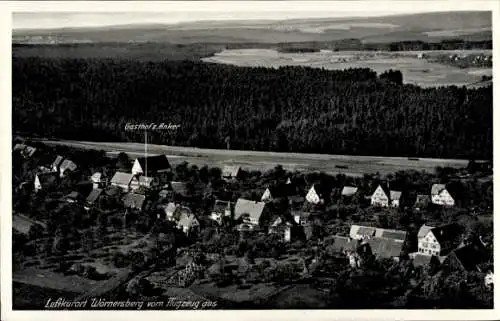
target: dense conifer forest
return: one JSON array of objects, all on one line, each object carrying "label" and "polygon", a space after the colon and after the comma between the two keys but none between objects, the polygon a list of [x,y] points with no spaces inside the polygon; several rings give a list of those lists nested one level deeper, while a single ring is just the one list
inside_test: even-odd
[{"label": "dense conifer forest", "polygon": [[412,85],[403,85],[401,73],[392,71],[379,75],[368,69],[353,69],[342,71],[332,71],[302,67],[284,67],[277,69],[251,68],[183,61],[142,62],[133,60],[95,59],[13,58],[13,131],[68,139],[142,142],[144,135],[142,131],[124,131],[127,123],[149,122],[179,124],[179,130],[150,132],[150,143],[215,148],[225,148],[228,140],[232,149],[316,153],[492,159],[492,133],[493,119],[492,88],[469,89],[456,87],[422,88]]}]

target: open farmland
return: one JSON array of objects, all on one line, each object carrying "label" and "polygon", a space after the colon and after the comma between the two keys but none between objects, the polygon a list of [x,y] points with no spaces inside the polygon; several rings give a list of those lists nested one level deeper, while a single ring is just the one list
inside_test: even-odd
[{"label": "open farmland", "polygon": [[[400,70],[403,74],[403,81],[408,84],[415,84],[423,87],[456,85],[460,86],[478,82],[482,80],[482,75],[491,76],[492,72],[490,68],[459,68],[431,62],[417,57],[420,52],[407,52],[403,53],[393,52],[371,52],[349,51],[335,52],[326,50],[310,53],[283,53],[268,49],[241,49],[239,50],[225,50],[202,60],[206,62],[229,64],[240,66],[278,68],[284,66],[304,66],[316,68],[323,68],[333,70],[341,70],[351,68],[369,68],[379,73],[392,69]],[[477,51],[470,51],[470,54],[477,53]],[[464,53],[464,51],[457,51],[457,53]]]},{"label": "open farmland", "polygon": [[[148,154],[166,154],[173,166],[185,161],[198,166],[222,167],[229,164],[239,165],[248,170],[266,170],[274,168],[278,164],[282,165],[285,169],[293,171],[321,171],[333,174],[342,173],[355,176],[361,176],[367,173],[379,173],[384,174],[402,170],[423,170],[431,172],[438,166],[460,168],[467,166],[468,160],[422,158],[418,159],[411,159],[400,157],[357,156],[341,155],[309,154],[249,151],[204,149],[174,146],[154,145],[148,144]],[[44,144],[70,146],[76,148],[104,150],[111,155],[121,152],[125,152],[132,158],[144,155],[144,144],[138,143],[118,143],[41,140]]]}]

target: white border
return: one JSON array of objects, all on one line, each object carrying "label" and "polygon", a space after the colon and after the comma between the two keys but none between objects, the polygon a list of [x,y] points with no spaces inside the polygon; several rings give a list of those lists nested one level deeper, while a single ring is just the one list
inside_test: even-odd
[{"label": "white border", "polygon": [[[431,11],[486,10],[493,12],[493,39],[497,39],[500,35],[498,31],[500,20],[500,3],[496,1],[455,0],[451,1],[312,1],[308,2],[292,1],[242,1],[148,2],[132,2],[104,1],[98,2],[70,1],[60,2],[54,1],[40,2],[36,1],[0,2],[0,49],[2,59],[0,61],[0,107],[2,160],[0,174],[1,238],[1,316],[2,320],[100,320],[135,320],[139,318],[158,320],[172,319],[197,320],[228,318],[243,320],[265,319],[278,320],[331,319],[366,320],[487,320],[500,319],[498,289],[495,294],[496,309],[492,310],[301,310],[231,311],[167,311],[163,312],[149,311],[87,311],[83,312],[69,311],[11,311],[11,304],[11,138],[11,12],[37,12],[41,11],[52,12],[108,12],[187,11],[191,10],[202,11],[260,10],[278,12],[286,7],[286,11],[328,10],[333,7],[338,11],[365,11],[376,10],[382,15],[406,8],[415,8],[415,12],[422,8]],[[493,73],[494,77],[499,76],[498,63],[500,56],[498,48],[494,46],[493,58],[495,62]],[[498,118],[498,86],[494,86],[494,124]],[[499,204],[499,188],[496,183],[498,174],[494,172],[494,186],[495,204]],[[500,139],[494,139],[494,154],[499,150]],[[498,237],[494,237],[495,249],[499,249]],[[494,167],[499,168],[498,157],[494,157]],[[500,273],[495,259],[496,279]],[[494,232],[498,230],[498,221],[494,220]],[[494,126],[494,137],[500,135]]]}]

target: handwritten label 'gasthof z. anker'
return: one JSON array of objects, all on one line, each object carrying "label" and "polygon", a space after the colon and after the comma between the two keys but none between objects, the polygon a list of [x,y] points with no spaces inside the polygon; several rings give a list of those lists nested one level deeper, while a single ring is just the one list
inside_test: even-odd
[{"label": "handwritten label 'gasthof z. anker'", "polygon": [[161,122],[163,123],[127,123],[125,126],[125,131],[144,130],[176,130],[181,127],[180,126],[179,124],[165,123]]}]

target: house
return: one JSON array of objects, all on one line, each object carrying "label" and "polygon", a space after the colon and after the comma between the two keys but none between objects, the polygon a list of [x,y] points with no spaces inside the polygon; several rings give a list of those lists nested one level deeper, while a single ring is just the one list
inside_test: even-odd
[{"label": "house", "polygon": [[312,213],[308,211],[298,210],[300,211],[292,211],[292,215],[294,219],[295,222],[299,225],[304,225],[309,224]]},{"label": "house", "polygon": [[233,217],[234,207],[234,203],[228,202],[229,201],[216,200],[214,207],[210,215],[210,218],[220,224],[222,223],[222,221],[223,217],[227,217],[231,218]]},{"label": "house", "polygon": [[308,202],[312,204],[322,204],[326,203],[329,199],[330,194],[332,190],[332,187],[325,184],[316,184],[312,185],[305,197]]},{"label": "house", "polygon": [[70,171],[74,171],[77,169],[77,165],[75,163],[68,159],[65,159],[61,164],[59,168],[60,173],[60,177],[63,177],[65,172]]},{"label": "house", "polygon": [[371,204],[372,206],[381,207],[388,207],[390,203],[390,191],[386,185],[378,185],[378,186],[374,192],[371,197]]},{"label": "house", "polygon": [[166,155],[155,155],[157,156],[140,157],[135,160],[131,171],[133,175],[143,175],[147,176],[152,175],[169,171],[171,167]]},{"label": "house", "polygon": [[268,233],[271,234],[278,234],[285,242],[289,242],[292,240],[294,232],[294,226],[290,222],[284,221],[281,217],[277,217],[273,222],[270,227]]},{"label": "house", "polygon": [[101,172],[95,172],[90,178],[90,180],[92,183],[94,189],[102,188],[106,186],[106,180]]},{"label": "house", "polygon": [[269,202],[273,200],[274,199],[288,197],[292,196],[297,193],[296,192],[294,187],[291,183],[289,184],[281,184],[274,186],[266,188],[261,198],[261,201],[265,202]]},{"label": "house", "polygon": [[19,152],[24,158],[28,158],[34,156],[32,155],[36,152],[36,148],[33,147],[28,145],[20,144],[16,144],[13,149],[15,151]]},{"label": "house", "polygon": [[170,221],[173,221],[178,219],[178,216],[176,219],[174,216],[175,211],[176,213],[177,206],[175,203],[171,202],[170,202],[164,207],[164,211],[166,219]]},{"label": "house", "polygon": [[58,181],[58,173],[56,172],[49,172],[47,173],[40,173],[35,175],[34,186],[35,191],[37,192],[42,189],[46,189],[47,188],[55,185]]},{"label": "house", "polygon": [[442,256],[446,255],[459,244],[461,235],[459,226],[455,224],[447,224],[431,228],[427,226],[421,228],[418,234],[418,252],[424,255],[431,255]]},{"label": "house", "polygon": [[103,189],[98,188],[94,188],[87,197],[85,201],[85,206],[83,207],[87,210],[89,210],[98,200],[102,194],[103,190]]},{"label": "house", "polygon": [[371,197],[371,205],[377,207],[399,207],[400,203],[402,192],[393,190],[390,190],[388,186],[383,184],[379,184]]},{"label": "house", "polygon": [[52,162],[51,166],[51,170],[55,172],[59,172],[59,167],[63,161],[63,157],[59,155],[58,155],[54,161]]},{"label": "house", "polygon": [[128,193],[122,197],[122,201],[125,207],[128,208],[136,209],[141,210],[143,206],[145,199],[145,195],[137,194],[131,192],[129,193]]},{"label": "house", "polygon": [[264,212],[266,208],[266,203],[243,199],[239,198],[236,203],[234,211],[235,220],[242,219],[244,223],[249,224],[254,226],[258,226],[260,222],[260,218]]},{"label": "house", "polygon": [[180,229],[188,236],[194,232],[195,231],[199,232],[200,225],[199,221],[189,208],[181,206],[177,208],[176,212],[180,213],[179,214],[179,219],[177,223],[177,227]]},{"label": "house", "polygon": [[160,184],[159,180],[155,177],[143,176],[139,176],[138,180],[139,186],[141,186],[148,189],[154,189],[160,186]]},{"label": "house", "polygon": [[448,190],[445,184],[433,184],[431,188],[431,200],[433,204],[445,206],[454,206],[455,204],[455,200]]},{"label": "house", "polygon": [[125,192],[128,192],[130,189],[130,185],[133,178],[133,174],[122,172],[117,171],[111,180],[111,185],[119,187]]},{"label": "house", "polygon": [[398,191],[391,190],[390,193],[390,205],[393,207],[399,207],[400,205],[400,201],[402,192]]},{"label": "house", "polygon": [[82,195],[78,192],[76,191],[72,191],[72,192],[64,197],[64,200],[69,203],[76,203],[82,200],[83,199]]},{"label": "house", "polygon": [[427,208],[427,207],[431,202],[431,200],[430,195],[428,195],[418,194],[415,201],[414,208],[418,211]]},{"label": "house", "polygon": [[241,171],[241,167],[236,165],[226,165],[223,167],[222,174],[223,179],[228,180],[235,179],[239,178]]},{"label": "house", "polygon": [[357,187],[349,186],[344,186],[341,192],[341,197],[351,197],[355,195],[358,191],[358,189]]}]

